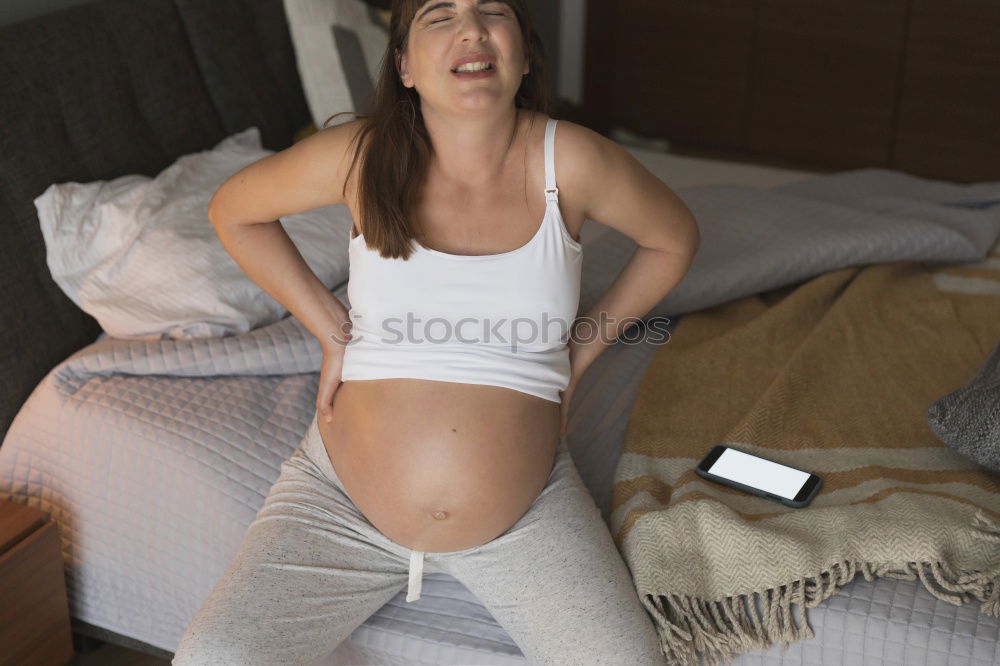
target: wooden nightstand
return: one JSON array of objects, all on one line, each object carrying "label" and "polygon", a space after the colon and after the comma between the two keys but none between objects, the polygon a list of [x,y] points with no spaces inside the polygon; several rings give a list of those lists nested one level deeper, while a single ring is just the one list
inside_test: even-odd
[{"label": "wooden nightstand", "polygon": [[0,666],[64,666],[74,657],[58,526],[47,513],[15,502],[0,499],[0,613]]}]

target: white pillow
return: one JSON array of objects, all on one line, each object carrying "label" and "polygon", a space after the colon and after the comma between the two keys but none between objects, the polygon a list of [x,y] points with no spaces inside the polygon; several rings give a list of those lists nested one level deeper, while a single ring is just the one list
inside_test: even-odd
[{"label": "white pillow", "polygon": [[[241,333],[280,320],[288,311],[253,282],[228,253],[207,218],[207,207],[215,191],[236,171],[275,152],[261,147],[259,130],[255,126],[222,140],[214,149],[183,156],[154,178],[132,174],[109,181],[53,184],[34,200],[46,246],[47,264],[56,283],[82,309],[94,317],[108,335],[121,338],[144,339],[216,337]],[[324,207],[280,219],[283,227],[322,283],[331,289],[347,281],[349,269],[347,254],[352,217],[346,205]]]},{"label": "white pillow", "polygon": [[[379,11],[358,0],[284,0],[284,7],[302,84],[315,127],[322,129],[325,121],[335,113],[346,111],[368,112],[371,96],[388,43],[388,32]],[[332,120],[329,127],[353,120],[353,115],[345,114]]]}]

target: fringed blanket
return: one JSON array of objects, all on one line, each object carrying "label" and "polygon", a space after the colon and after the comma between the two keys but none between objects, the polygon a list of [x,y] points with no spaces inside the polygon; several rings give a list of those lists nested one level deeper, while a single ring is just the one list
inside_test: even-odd
[{"label": "fringed blanket", "polygon": [[[686,314],[646,370],[630,419],[614,485],[611,526],[618,545],[633,575],[639,595],[655,622],[669,664],[725,663],[739,653],[814,637],[804,611],[835,594],[857,575],[918,579],[934,595],[957,605],[976,600],[984,614],[1000,618],[1000,476],[961,456],[936,438],[926,420],[930,404],[969,381],[1000,337],[1000,254],[995,247],[987,261],[948,267],[909,262],[856,266],[826,273],[805,282]],[[693,468],[716,443],[724,443],[822,476],[822,488],[809,506],[795,509],[702,479]]]}]

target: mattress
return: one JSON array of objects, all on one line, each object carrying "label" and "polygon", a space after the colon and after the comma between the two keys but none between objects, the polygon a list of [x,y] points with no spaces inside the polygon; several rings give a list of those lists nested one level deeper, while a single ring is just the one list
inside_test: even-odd
[{"label": "mattress", "polygon": [[[72,617],[169,651],[231,558],[284,461],[298,444],[311,419],[321,353],[316,342],[291,318],[246,335],[200,342],[119,343],[101,339],[52,370],[20,411],[0,449],[0,495],[50,512],[60,526]],[[885,578],[869,582],[860,578],[807,614],[817,637],[787,647],[741,655],[736,664],[1000,664],[999,622],[978,614],[974,604],[955,607],[930,595],[914,581]],[[525,664],[522,652],[471,593],[446,573],[426,573],[420,600],[407,604],[404,590],[361,625],[322,662],[330,664]],[[573,461],[608,521],[612,477],[621,449],[628,417],[644,370],[659,346],[651,342],[618,343],[603,352],[580,380],[570,412],[568,442]],[[675,189],[715,183],[774,188],[808,181],[814,174],[688,158],[631,149],[636,158]],[[582,232],[583,242],[600,242],[605,229],[588,220]],[[607,269],[614,275],[617,259],[609,255]],[[345,285],[334,292],[347,303]],[[670,329],[682,320],[682,315],[670,317]],[[716,289],[711,298],[733,295]]]}]

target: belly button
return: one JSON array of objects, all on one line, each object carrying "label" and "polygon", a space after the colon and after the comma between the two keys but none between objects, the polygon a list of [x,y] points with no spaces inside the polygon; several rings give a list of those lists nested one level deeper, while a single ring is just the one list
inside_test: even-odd
[{"label": "belly button", "polygon": [[443,520],[447,518],[448,517],[448,513],[444,511],[436,511],[432,514],[435,519],[439,520]]}]

